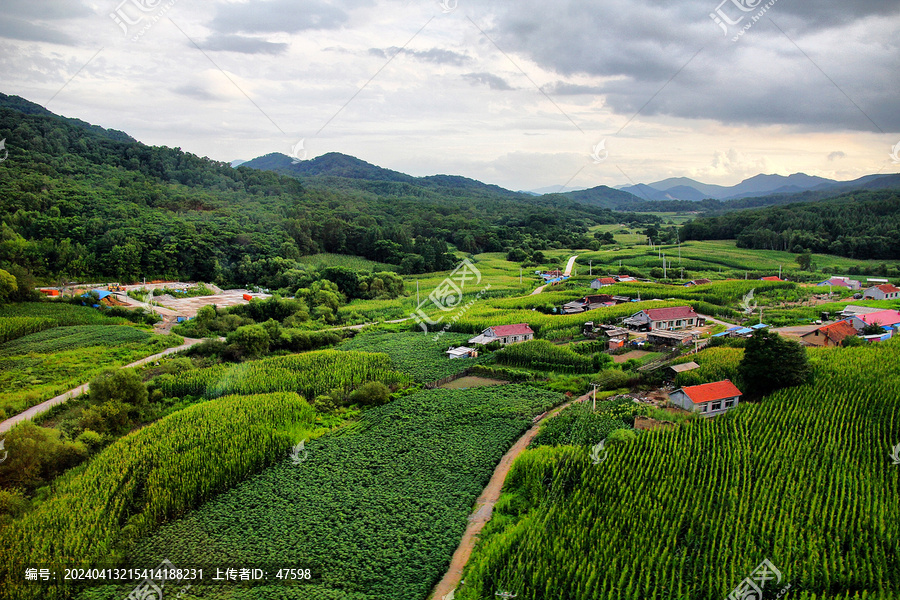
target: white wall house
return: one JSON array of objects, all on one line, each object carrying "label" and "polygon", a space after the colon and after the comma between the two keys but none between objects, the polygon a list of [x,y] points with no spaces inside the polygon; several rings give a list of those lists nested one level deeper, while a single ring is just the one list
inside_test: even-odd
[{"label": "white wall house", "polygon": [[895,299],[900,298],[900,288],[890,284],[883,284],[866,289],[864,293],[864,298],[868,298],[878,300]]},{"label": "white wall house", "polygon": [[499,340],[501,345],[505,345],[532,340],[534,337],[534,331],[526,324],[516,324],[514,325],[496,326],[487,328],[480,335],[470,339],[468,343],[486,345]]},{"label": "white wall house", "polygon": [[721,381],[695,386],[687,386],[679,389],[669,394],[670,403],[690,412],[696,412],[706,416],[716,416],[736,407],[739,403],[742,393],[729,379]]}]

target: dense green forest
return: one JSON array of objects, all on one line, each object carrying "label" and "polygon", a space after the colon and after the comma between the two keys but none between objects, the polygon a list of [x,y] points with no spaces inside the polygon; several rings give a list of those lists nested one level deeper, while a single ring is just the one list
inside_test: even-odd
[{"label": "dense green forest", "polygon": [[589,226],[605,223],[658,221],[658,217],[621,214],[564,200],[545,200],[484,186],[460,186],[456,178],[437,178],[424,186],[408,182],[364,182],[343,177],[314,176],[310,181],[245,167],[236,168],[173,148],[145,146],[121,134],[50,114],[20,98],[0,95],[0,139],[5,138],[9,156],[0,166],[0,265],[29,287],[30,279],[53,281],[71,278],[104,277],[127,281],[161,277],[290,288],[284,275],[302,268],[298,260],[303,255],[325,252],[356,255],[395,266],[404,273],[419,273],[450,269],[456,261],[448,252],[448,243],[465,252],[504,251],[511,247],[542,249],[584,246]]},{"label": "dense green forest", "polygon": [[900,229],[900,194],[896,191],[885,190],[852,193],[813,203],[801,203],[763,209],[734,212],[714,217],[696,219],[682,227],[681,240],[736,239],[738,247],[758,249],[783,250],[797,253],[809,251],[863,259],[900,259],[900,240],[896,234]]}]

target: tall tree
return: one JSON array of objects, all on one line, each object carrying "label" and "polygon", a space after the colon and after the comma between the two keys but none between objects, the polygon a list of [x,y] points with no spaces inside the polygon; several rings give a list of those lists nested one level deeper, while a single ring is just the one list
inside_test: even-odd
[{"label": "tall tree", "polygon": [[753,334],[747,343],[744,356],[739,366],[739,370],[745,393],[754,396],[763,396],[785,387],[799,385],[806,382],[810,375],[811,371],[805,349],[798,343],[782,337],[774,331],[759,330]]}]

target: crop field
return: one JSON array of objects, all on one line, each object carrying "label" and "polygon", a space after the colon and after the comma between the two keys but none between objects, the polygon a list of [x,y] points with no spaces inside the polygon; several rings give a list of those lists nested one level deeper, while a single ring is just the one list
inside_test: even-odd
[{"label": "crop field", "polygon": [[900,339],[871,347],[810,350],[815,369],[812,383],[778,391],[760,404],[745,405],[725,418],[690,421],[678,428],[643,433],[636,439],[609,449],[607,461],[594,465],[584,447],[537,448],[520,455],[506,481],[506,491],[512,496],[495,527],[485,531],[455,596],[463,600],[493,599],[498,591],[508,591],[522,600],[553,598],[591,600],[599,598],[720,600],[730,594],[767,558],[785,578],[772,592],[791,584],[791,597],[822,600],[845,598],[895,598],[900,592],[900,470],[889,455],[900,437],[900,382],[894,374],[900,361]]},{"label": "crop field", "polygon": [[23,303],[0,305],[0,343],[4,343],[22,336],[38,332],[48,328],[80,325],[116,325],[128,323],[125,319],[118,317],[107,317],[92,308],[72,305],[60,302],[42,302],[40,303]]},{"label": "crop field", "polygon": [[158,336],[130,326],[108,324],[113,320],[104,318],[101,325],[75,325],[68,327],[56,327],[28,335],[0,345],[0,415],[13,416],[32,406],[84,383],[105,368],[121,366],[181,344],[183,339],[175,335]]},{"label": "crop field", "polygon": [[450,347],[465,345],[471,335],[447,332],[436,342],[434,333],[426,334],[420,330],[415,332],[389,333],[374,332],[360,334],[340,346],[338,350],[361,352],[383,353],[389,356],[394,369],[409,376],[417,383],[430,383],[458,373],[476,364],[484,362],[483,358],[472,358],[449,359],[444,352]]},{"label": "crop field", "polygon": [[408,382],[408,377],[394,371],[388,355],[356,352],[340,352],[332,350],[325,350],[302,354],[277,357],[239,364],[225,364],[175,375],[163,375],[155,381],[166,397],[177,397],[190,396],[210,398],[234,394],[257,394],[279,392],[296,392],[309,399],[336,390],[348,392],[367,382],[379,381],[391,387]]},{"label": "crop field", "polygon": [[595,366],[590,355],[579,354],[566,347],[557,346],[546,340],[534,340],[526,342],[509,345],[498,351],[495,355],[499,364],[522,368],[573,373],[589,373],[600,369]]},{"label": "crop field", "polygon": [[[165,556],[176,565],[214,564],[226,557],[233,564],[274,564],[310,567],[320,576],[317,582],[294,586],[273,584],[251,587],[199,587],[190,591],[203,598],[234,600],[272,598],[295,600],[328,598],[354,600],[423,600],[447,566],[465,528],[472,506],[505,450],[530,427],[532,418],[562,400],[561,395],[517,385],[466,390],[429,389],[364,413],[360,425],[340,435],[327,435],[306,444],[307,457],[300,465],[286,458],[140,541],[133,556],[137,563],[157,564]],[[112,592],[97,589],[79,596],[79,600],[125,597],[130,589],[120,585]]]},{"label": "crop field", "polygon": [[138,539],[163,522],[176,517],[238,483],[248,475],[287,455],[289,449],[314,428],[315,411],[296,394],[279,393],[259,396],[228,397],[192,406],[124,437],[100,453],[82,469],[77,469],[56,482],[49,498],[31,512],[0,531],[0,586],[5,600],[54,600],[72,597],[59,581],[46,585],[20,583],[26,566],[89,567],[113,563]]},{"label": "crop field", "polygon": [[680,364],[695,361],[701,368],[677,374],[675,381],[676,386],[689,386],[729,379],[740,388],[742,383],[738,374],[738,366],[744,355],[744,348],[718,347],[711,347],[703,350],[697,355],[676,359],[672,364]]},{"label": "crop field", "polygon": [[340,254],[322,253],[321,254],[309,255],[300,258],[298,262],[318,268],[337,267],[343,267],[358,271],[369,271],[374,272],[393,271],[397,271],[397,266],[365,259],[361,257]]}]

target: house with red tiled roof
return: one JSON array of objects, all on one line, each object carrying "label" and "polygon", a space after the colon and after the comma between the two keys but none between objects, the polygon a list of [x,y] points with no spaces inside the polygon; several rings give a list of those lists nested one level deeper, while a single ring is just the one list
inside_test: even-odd
[{"label": "house with red tiled roof", "polygon": [[784,280],[777,276],[768,276],[760,278],[761,281],[784,281]]},{"label": "house with red tiled roof", "polygon": [[495,342],[500,342],[501,345],[505,345],[532,340],[534,337],[534,332],[529,325],[524,323],[512,325],[494,326],[486,329],[479,335],[469,340],[469,344],[478,344],[485,345]]},{"label": "house with red tiled roof", "polygon": [[715,416],[723,413],[737,406],[743,393],[728,379],[720,381],[701,385],[683,387],[669,394],[669,403],[691,412],[697,412],[705,416]]},{"label": "house with red tiled roof", "polygon": [[868,299],[883,300],[900,298],[900,289],[891,284],[885,284],[872,287],[865,290],[863,297]]},{"label": "house with red tiled roof", "polygon": [[591,289],[598,289],[616,284],[617,280],[612,277],[604,277],[595,279],[591,284]]},{"label": "house with red tiled roof", "polygon": [[669,308],[647,309],[641,311],[624,320],[625,325],[632,329],[653,331],[664,330],[669,331],[703,326],[705,322],[704,318],[696,313],[692,307],[687,306]]},{"label": "house with red tiled roof", "polygon": [[845,338],[857,335],[857,330],[848,321],[845,320],[824,326],[801,336],[801,340],[805,343],[814,346],[835,347],[840,346]]}]

